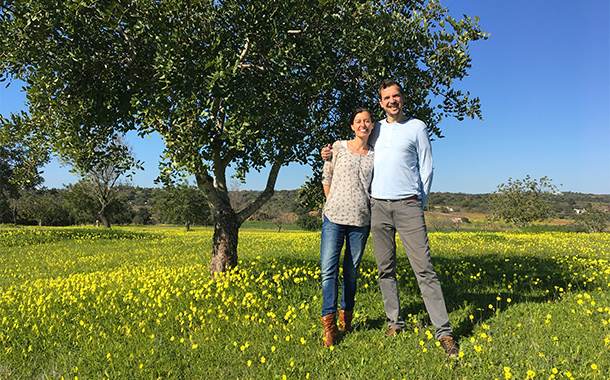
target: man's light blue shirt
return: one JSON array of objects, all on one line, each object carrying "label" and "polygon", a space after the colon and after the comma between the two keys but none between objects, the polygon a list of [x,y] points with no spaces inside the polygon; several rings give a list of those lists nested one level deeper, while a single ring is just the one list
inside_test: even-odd
[{"label": "man's light blue shirt", "polygon": [[412,118],[404,122],[398,123],[389,123],[385,120],[376,123],[368,142],[374,146],[375,151],[373,180],[371,186],[371,197],[379,199],[401,199],[416,195],[420,198],[423,206],[427,199],[431,186],[433,174],[433,162],[431,146],[426,125],[420,120]]}]

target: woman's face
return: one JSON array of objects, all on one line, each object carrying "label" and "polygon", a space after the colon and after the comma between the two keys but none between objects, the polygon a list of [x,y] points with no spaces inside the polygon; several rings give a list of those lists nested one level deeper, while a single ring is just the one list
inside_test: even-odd
[{"label": "woman's face", "polygon": [[366,111],[364,111],[357,114],[356,115],[351,126],[352,129],[357,136],[362,138],[369,136],[374,127],[370,113]]}]

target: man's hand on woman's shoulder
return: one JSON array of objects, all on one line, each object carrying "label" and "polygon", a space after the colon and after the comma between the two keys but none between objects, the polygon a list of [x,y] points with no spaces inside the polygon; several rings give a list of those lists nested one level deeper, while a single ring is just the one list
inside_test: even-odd
[{"label": "man's hand on woman's shoulder", "polygon": [[326,147],[322,148],[321,152],[321,156],[324,160],[328,160],[332,159],[332,148],[331,144],[328,144]]}]

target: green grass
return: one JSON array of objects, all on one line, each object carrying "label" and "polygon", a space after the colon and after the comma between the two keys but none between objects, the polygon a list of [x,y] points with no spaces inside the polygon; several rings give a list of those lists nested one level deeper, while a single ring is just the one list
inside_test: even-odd
[{"label": "green grass", "polygon": [[0,235],[0,379],[203,379],[213,378],[246,379],[479,379],[553,379],[610,379],[610,235],[551,232],[462,232],[429,234],[434,262],[442,282],[451,321],[463,353],[459,359],[449,359],[436,344],[413,274],[402,250],[398,259],[401,298],[408,329],[393,339],[385,339],[385,318],[371,245],[367,247],[361,269],[355,314],[355,331],[330,350],[322,345],[320,316],[319,233],[246,229],[240,232],[240,265],[218,282],[211,281],[208,269],[212,230],[198,227],[187,233],[184,229],[152,228],[114,228],[110,230],[79,228],[1,228]]},{"label": "green grass", "polygon": [[[241,230],[250,229],[258,229],[276,231],[278,230],[278,226],[273,222],[259,221],[247,221],[242,224]],[[294,223],[286,223],[281,226],[281,231],[300,231],[299,227]]]}]

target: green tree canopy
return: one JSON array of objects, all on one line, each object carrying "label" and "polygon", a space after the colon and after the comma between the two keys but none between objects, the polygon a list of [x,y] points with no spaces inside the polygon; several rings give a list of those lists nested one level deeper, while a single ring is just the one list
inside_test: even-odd
[{"label": "green tree canopy", "polygon": [[552,217],[554,214],[551,197],[557,192],[557,187],[552,184],[552,180],[546,177],[539,178],[541,180],[531,179],[529,175],[524,180],[509,178],[506,184],[502,184],[498,186],[498,190],[493,193],[489,199],[490,212],[496,217],[513,224],[520,228],[534,221],[541,221]]},{"label": "green tree canopy", "polygon": [[[24,80],[29,113],[11,117],[2,124],[5,131],[19,124],[61,156],[83,165],[105,160],[120,153],[111,150],[95,155],[96,147],[108,145],[115,137],[133,129],[143,136],[158,132],[166,142],[162,174],[168,182],[176,172],[193,174],[211,209],[215,225],[211,272],[223,271],[237,264],[238,227],[272,196],[279,169],[290,162],[310,162],[321,145],[336,139],[348,130],[347,116],[356,106],[376,104],[378,83],[389,77],[405,84],[407,112],[424,120],[433,135],[442,136],[437,123],[444,117],[480,117],[479,99],[462,92],[455,85],[470,69],[469,43],[487,36],[479,29],[478,18],[453,19],[438,1],[366,2],[354,0],[194,0],[67,0],[60,2],[32,0],[4,0],[0,6],[0,72],[3,78]],[[232,209],[228,194],[226,172],[231,165],[242,179],[247,171],[271,167],[266,188],[254,202],[239,211]]]},{"label": "green tree canopy", "polygon": [[99,203],[91,194],[88,188],[91,187],[91,183],[82,180],[73,185],[68,185],[62,195],[69,210],[71,216],[76,224],[95,224],[100,207],[99,208]]},{"label": "green tree canopy", "polygon": [[45,152],[41,157],[37,155],[38,147],[29,147],[26,141],[21,140],[18,138],[10,137],[0,131],[0,223],[11,221],[17,223],[16,207],[23,190],[31,190],[45,181],[40,174],[39,168],[48,161],[48,153]]},{"label": "green tree canopy", "polygon": [[19,200],[20,205],[19,216],[22,222],[28,224],[35,221],[38,226],[63,226],[71,224],[72,221],[64,201],[56,189],[43,189],[39,190],[26,192]]},{"label": "green tree canopy", "polygon": [[[110,228],[110,221],[107,215],[107,209],[117,197],[117,190],[116,188],[119,184],[119,179],[124,175],[130,177],[132,173],[140,164],[133,154],[132,149],[120,136],[116,136],[106,146],[94,148],[94,154],[105,158],[92,161],[67,160],[73,165],[73,171],[79,174],[87,182],[81,184],[81,189],[97,202],[97,217],[101,221],[105,228]],[[115,155],[109,156],[104,156],[107,151],[115,152]]]},{"label": "green tree canopy", "polygon": [[[98,225],[100,220],[109,227],[111,223],[126,224],[131,223],[134,212],[129,205],[125,195],[121,193],[120,189],[114,186],[108,188],[104,188],[107,183],[90,180],[81,180],[73,185],[68,185],[66,189],[61,193],[70,214],[76,224],[93,224]],[[105,220],[101,218],[102,211]]]},{"label": "green tree canopy", "polygon": [[188,232],[193,224],[208,224],[210,221],[210,211],[206,204],[204,196],[197,188],[184,184],[167,186],[156,194],[154,200],[155,204],[154,209],[157,213],[157,219],[164,223],[184,224]]},{"label": "green tree canopy", "polygon": [[575,225],[576,229],[580,231],[584,231],[590,233],[596,233],[605,231],[610,223],[610,213],[601,209],[597,208],[591,208],[582,213],[575,218]]}]

